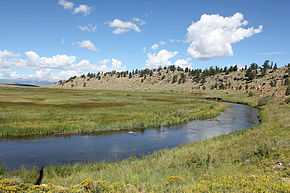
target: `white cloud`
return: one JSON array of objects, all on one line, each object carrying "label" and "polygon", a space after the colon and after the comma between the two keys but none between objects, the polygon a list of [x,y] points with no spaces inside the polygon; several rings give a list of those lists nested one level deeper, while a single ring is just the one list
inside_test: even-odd
[{"label": "white cloud", "polygon": [[119,71],[123,71],[126,69],[125,65],[124,67],[122,61],[118,60],[119,59],[112,58],[112,70],[114,70],[118,72]]},{"label": "white cloud", "polygon": [[83,41],[76,43],[78,44],[80,48],[82,48],[95,52],[97,51],[97,49],[95,45],[92,41],[88,40],[83,40]]},{"label": "white cloud", "polygon": [[187,29],[187,40],[190,45],[187,50],[190,55],[194,58],[201,59],[209,59],[215,57],[225,56],[229,56],[233,55],[232,44],[236,43],[240,41],[253,35],[261,32],[263,27],[261,25],[257,28],[249,27],[251,28],[245,28],[248,24],[244,17],[241,13],[237,13],[232,16],[228,17],[224,17],[219,15],[211,15],[205,14],[201,16],[200,20],[192,23]]},{"label": "white cloud", "polygon": [[53,57],[40,57],[36,52],[32,51],[28,51],[24,53],[27,59],[23,61],[25,61],[25,65],[21,65],[24,66],[31,66],[39,68],[48,68],[63,69],[72,65],[76,62],[77,58],[74,56],[69,56],[64,54],[52,56]]},{"label": "white cloud", "polygon": [[44,80],[55,81],[67,79],[70,77],[79,75],[80,74],[76,71],[72,70],[67,70],[57,71],[50,69],[43,68],[36,70],[32,73],[27,76],[23,77],[23,76],[19,74],[18,73],[16,78],[15,76],[15,79],[19,79],[20,78],[24,79],[37,80]]},{"label": "white cloud", "polygon": [[110,59],[104,59],[92,64],[89,60],[77,58],[79,57],[63,54],[59,54],[52,56],[40,56],[37,52],[33,51],[27,51],[22,54],[15,54],[9,51],[0,51],[0,65],[0,78],[15,78],[40,80],[44,80],[57,81],[61,79],[67,79],[72,76],[79,75],[90,72],[107,71],[115,70],[120,71],[127,69],[120,60],[114,58]]},{"label": "white cloud", "polygon": [[74,56],[70,56],[63,54],[61,55],[57,55],[50,57],[42,57],[39,59],[39,63],[40,67],[57,68],[66,68],[70,66],[76,61],[76,57]]},{"label": "white cloud", "polygon": [[119,71],[124,71],[126,70],[126,66],[124,66],[122,61],[118,60],[118,59],[113,58],[111,59],[104,59],[98,62],[97,66],[96,71],[103,72],[114,71],[121,72]]},{"label": "white cloud", "polygon": [[155,50],[159,48],[159,44],[156,43],[152,45],[151,48],[151,49]]},{"label": "white cloud", "polygon": [[164,41],[159,41],[158,43],[154,43],[151,47],[152,50],[157,50],[158,49],[162,46],[166,45],[166,42]]},{"label": "white cloud", "polygon": [[6,50],[1,51],[0,49],[0,59],[3,58],[8,58],[16,56],[17,54],[13,52]]},{"label": "white cloud", "polygon": [[191,70],[192,66],[190,59],[179,59],[175,61],[174,65],[177,66],[178,66],[184,69],[186,68],[190,68]]},{"label": "white cloud", "polygon": [[85,15],[85,16],[90,14],[92,10],[93,9],[89,6],[84,4],[82,4],[80,5],[74,9],[73,13],[76,14],[81,14]]},{"label": "white cloud", "polygon": [[71,2],[66,0],[59,0],[58,3],[60,5],[65,9],[72,10],[74,7],[74,3]]},{"label": "white cloud", "polygon": [[72,2],[67,0],[58,0],[58,4],[64,8],[65,10],[69,10],[74,14],[81,14],[85,15],[85,16],[90,14],[92,12],[92,8],[89,6],[85,4],[81,4],[78,6],[74,6],[76,5]]},{"label": "white cloud", "polygon": [[40,58],[38,54],[36,52],[32,51],[29,51],[25,52],[26,57],[27,57],[29,62],[34,62],[32,63],[38,62]]},{"label": "white cloud", "polygon": [[149,53],[147,54],[147,58],[145,66],[147,68],[157,68],[159,67],[172,65],[172,62],[170,60],[175,57],[178,53],[179,52],[173,52],[163,49],[156,53]]},{"label": "white cloud", "polygon": [[18,56],[18,54],[7,50],[0,50],[0,69],[5,69],[5,71],[10,68],[11,64],[17,62],[13,59]]},{"label": "white cloud", "polygon": [[145,21],[139,18],[136,17],[131,20],[134,21],[136,23],[137,23],[142,26],[143,25],[147,24],[146,23]]},{"label": "white cloud", "polygon": [[108,66],[110,62],[110,60],[108,59],[104,59],[100,61],[99,60],[98,67],[99,65],[98,70],[98,71],[103,72],[105,72],[110,71],[109,66]]},{"label": "white cloud", "polygon": [[89,25],[79,26],[78,27],[79,29],[84,32],[96,32],[97,27],[95,26],[97,25],[91,24],[87,24]]},{"label": "white cloud", "polygon": [[125,21],[118,19],[114,19],[113,21],[107,22],[107,25],[112,28],[114,29],[113,32],[115,34],[120,34],[125,33],[131,31],[141,32],[140,25],[139,23],[133,20],[131,21]]}]

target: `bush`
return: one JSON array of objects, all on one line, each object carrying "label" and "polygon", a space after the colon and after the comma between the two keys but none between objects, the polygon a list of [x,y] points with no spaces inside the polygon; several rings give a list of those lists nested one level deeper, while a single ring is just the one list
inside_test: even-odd
[{"label": "bush", "polygon": [[258,105],[259,107],[262,106],[266,105],[271,99],[273,97],[267,96],[263,97],[261,97],[258,101],[257,107]]},{"label": "bush", "polygon": [[288,96],[290,95],[290,85],[288,84],[285,95]]},{"label": "bush", "polygon": [[172,82],[171,83],[173,84],[177,82],[177,75],[174,75],[172,79]]},{"label": "bush", "polygon": [[248,97],[253,97],[254,96],[254,92],[252,91],[251,90],[248,94]]},{"label": "bush", "polygon": [[290,97],[289,97],[285,99],[285,102],[288,104],[290,104]]}]

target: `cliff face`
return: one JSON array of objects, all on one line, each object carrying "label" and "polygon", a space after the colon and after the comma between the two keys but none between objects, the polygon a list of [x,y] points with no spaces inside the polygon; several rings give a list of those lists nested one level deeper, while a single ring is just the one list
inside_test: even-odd
[{"label": "cliff face", "polygon": [[260,70],[262,69],[256,69],[250,72],[254,73],[254,76],[250,76],[248,71],[244,69],[229,71],[231,72],[217,72],[213,75],[202,73],[196,75],[196,72],[185,70],[174,70],[162,69],[149,71],[145,73],[131,73],[125,72],[119,73],[115,72],[111,73],[105,73],[91,74],[79,77],[73,77],[65,81],[59,81],[56,86],[59,88],[82,89],[100,89],[123,90],[185,90],[189,91],[195,89],[208,90],[237,90],[256,95],[263,96],[285,97],[287,88],[289,87],[289,67],[281,67],[283,68]]}]

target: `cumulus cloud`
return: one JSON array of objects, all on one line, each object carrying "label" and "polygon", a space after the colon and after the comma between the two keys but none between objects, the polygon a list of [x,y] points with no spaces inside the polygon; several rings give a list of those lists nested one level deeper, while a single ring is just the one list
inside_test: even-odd
[{"label": "cumulus cloud", "polygon": [[184,69],[187,68],[191,69],[192,67],[192,65],[190,59],[179,59],[175,61],[174,65],[177,66],[178,66]]},{"label": "cumulus cloud", "polygon": [[53,56],[49,57],[40,57],[36,52],[32,51],[28,51],[23,54],[27,57],[26,58],[25,60],[21,59],[23,60],[21,61],[25,61],[25,65],[22,66],[32,66],[42,68],[48,68],[63,69],[69,67],[75,63],[77,59],[75,56],[71,56],[63,54]]},{"label": "cumulus cloud", "polygon": [[74,7],[74,3],[71,2],[66,0],[59,0],[58,3],[58,4],[64,8],[65,9],[72,10]]},{"label": "cumulus cloud", "polygon": [[[42,57],[34,51],[28,51],[22,54],[24,55],[16,54],[9,54],[9,58],[4,61],[0,60],[0,72],[1,70],[0,78],[11,78],[15,79],[19,78],[26,79],[34,79],[39,80],[43,79],[56,81],[61,75],[70,70],[77,61],[77,59],[75,56],[61,55],[57,55],[49,57]],[[5,55],[7,58],[7,51]],[[4,53],[2,50],[0,53]],[[85,68],[79,68],[84,69]]]},{"label": "cumulus cloud", "polygon": [[119,19],[114,19],[113,21],[107,22],[107,25],[112,28],[113,28],[113,33],[116,34],[122,34],[131,31],[141,32],[140,24],[134,20],[130,21],[126,21]]},{"label": "cumulus cloud", "polygon": [[154,43],[151,47],[152,50],[156,50],[160,48],[160,47],[165,45],[168,44],[164,41],[159,41],[158,43]]},{"label": "cumulus cloud", "polygon": [[63,54],[59,54],[52,56],[41,56],[36,52],[31,50],[27,51],[22,54],[15,54],[12,52],[6,50],[0,51],[0,78],[15,78],[40,80],[44,80],[57,81],[62,79],[66,79],[72,76],[79,75],[90,72],[107,71],[115,70],[119,71],[127,69],[120,60],[114,58],[110,59],[105,59],[98,61],[94,63],[86,59],[81,59],[75,56]]},{"label": "cumulus cloud", "polygon": [[79,29],[84,32],[96,32],[97,27],[95,26],[97,25],[91,24],[87,24],[89,25],[78,26]]},{"label": "cumulus cloud", "polygon": [[99,61],[98,65],[99,63],[98,71],[103,72],[111,71],[110,70],[109,66],[110,60],[108,59],[104,59],[100,61]]},{"label": "cumulus cloud", "polygon": [[225,56],[229,56],[233,55],[232,45],[246,38],[253,36],[253,35],[261,32],[263,28],[261,25],[257,28],[249,27],[251,28],[245,28],[248,24],[247,20],[245,20],[243,14],[237,13],[232,16],[228,17],[224,17],[219,15],[211,15],[205,14],[201,16],[200,20],[193,22],[187,29],[187,41],[190,45],[187,50],[190,55],[194,58],[199,59],[208,59],[216,57]]},{"label": "cumulus cloud", "polygon": [[6,58],[12,57],[18,55],[16,53],[6,50],[1,51],[0,49],[0,59],[3,58],[1,59]]},{"label": "cumulus cloud", "polygon": [[79,47],[85,49],[95,52],[97,51],[97,49],[95,45],[92,41],[88,40],[84,40],[82,41],[81,41],[77,43]]},{"label": "cumulus cloud", "polygon": [[89,6],[84,4],[82,4],[80,5],[74,9],[73,13],[76,14],[81,14],[85,15],[85,16],[90,14],[92,10],[93,9]]},{"label": "cumulus cloud", "polygon": [[25,54],[29,62],[35,63],[39,61],[40,57],[36,52],[32,51],[28,51],[26,52],[25,53]]},{"label": "cumulus cloud", "polygon": [[41,57],[39,61],[39,63],[41,67],[58,68],[64,68],[71,65],[76,61],[76,57],[74,56],[70,56],[62,54],[63,55],[57,55],[50,57]]},{"label": "cumulus cloud", "polygon": [[[15,61],[15,59],[14,58],[18,56],[18,54],[14,52],[6,50],[0,50],[0,69],[5,69],[5,72],[8,72],[7,70],[10,68],[11,63],[15,63],[19,64],[19,62]],[[2,71],[3,72],[4,74],[4,71]]]},{"label": "cumulus cloud", "polygon": [[58,4],[64,8],[65,10],[69,10],[74,14],[81,14],[85,15],[85,16],[90,14],[92,10],[92,7],[89,6],[85,4],[81,4],[78,6],[74,6],[76,5],[72,2],[67,0],[58,0]]},{"label": "cumulus cloud", "polygon": [[156,68],[166,66],[172,65],[171,59],[175,57],[178,53],[179,52],[172,52],[165,49],[163,49],[156,53],[149,53],[147,54],[147,58],[145,66],[147,68]]},{"label": "cumulus cloud", "polygon": [[112,68],[110,69],[117,71],[117,72],[120,71],[124,71],[126,69],[125,65],[124,67],[122,61],[118,60],[119,59],[112,58],[111,62],[112,64]]},{"label": "cumulus cloud", "polygon": [[26,57],[26,66],[35,66],[43,68],[54,68],[59,69],[68,66],[72,65],[76,60],[76,57],[74,56],[69,56],[64,54],[52,56],[53,57],[40,57],[36,52],[32,51],[28,51],[24,53]]}]

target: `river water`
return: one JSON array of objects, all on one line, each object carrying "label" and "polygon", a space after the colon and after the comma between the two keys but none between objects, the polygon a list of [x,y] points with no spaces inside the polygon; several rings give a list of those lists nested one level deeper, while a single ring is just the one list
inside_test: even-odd
[{"label": "river water", "polygon": [[157,129],[147,129],[142,132],[119,132],[96,135],[68,136],[69,137],[49,137],[33,139],[24,139],[0,140],[0,162],[8,169],[16,169],[23,166],[29,168],[34,166],[38,167],[42,166],[83,162],[90,162],[113,161],[124,159],[133,156],[137,157],[151,153],[158,150],[175,147],[180,145],[202,140],[244,129],[252,127],[259,122],[257,110],[248,106],[239,104],[230,104],[230,107],[228,108],[216,118],[208,120],[196,120],[183,124],[170,127],[165,127]]}]

